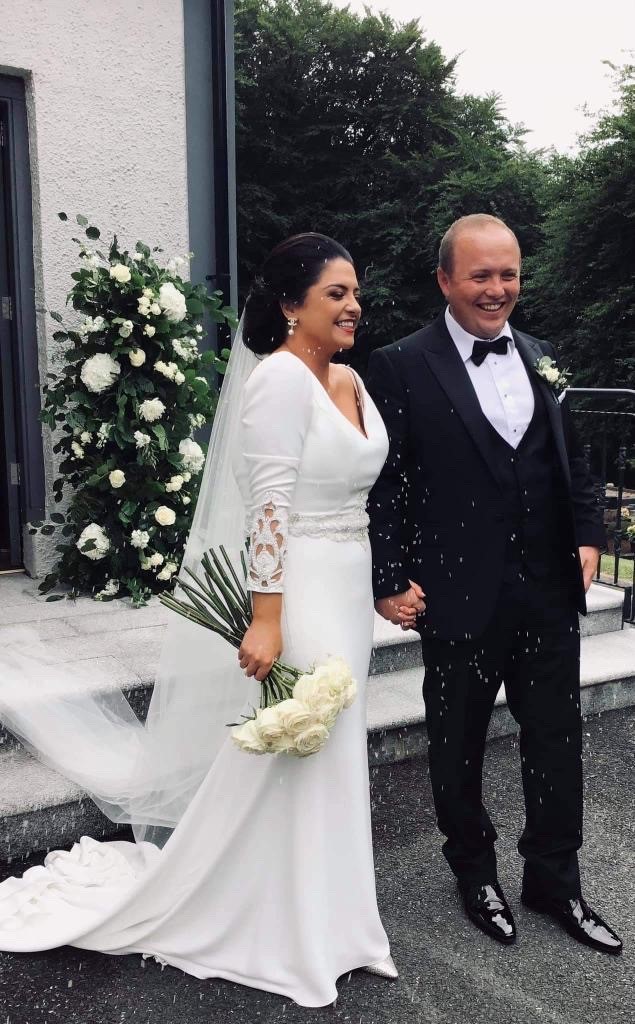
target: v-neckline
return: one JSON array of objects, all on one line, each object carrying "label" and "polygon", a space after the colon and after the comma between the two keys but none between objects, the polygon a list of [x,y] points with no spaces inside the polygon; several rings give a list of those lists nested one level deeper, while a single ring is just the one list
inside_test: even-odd
[{"label": "v-neckline", "polygon": [[[359,436],[365,441],[369,441],[369,438],[366,427],[366,419],[361,407],[361,395],[358,394],[355,378],[353,381],[356,393],[361,428],[357,426],[344,414],[331,397],[326,389],[317,376],[305,362],[298,356],[286,348],[282,353],[277,353],[277,355],[286,354],[300,362],[304,366],[324,395],[326,400],[345,423]],[[347,367],[352,375],[354,371]],[[272,355],[276,355],[275,351]]]}]

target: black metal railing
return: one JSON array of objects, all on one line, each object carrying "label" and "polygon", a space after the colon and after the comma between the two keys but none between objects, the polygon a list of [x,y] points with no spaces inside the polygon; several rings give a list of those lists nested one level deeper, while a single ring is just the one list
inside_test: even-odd
[{"label": "black metal railing", "polygon": [[[618,588],[624,592],[624,619],[630,623],[635,623],[635,461],[635,389],[615,388],[567,388],[561,395],[561,401],[567,396],[582,440],[586,458],[603,511],[608,537],[608,552],[614,559],[612,573],[602,572],[599,564],[597,576],[599,582]],[[576,408],[570,400],[583,397],[586,405]],[[605,407],[599,408],[592,407],[599,401]],[[618,408],[622,404],[630,405],[631,409]],[[633,533],[629,533],[628,527],[633,526]]]}]

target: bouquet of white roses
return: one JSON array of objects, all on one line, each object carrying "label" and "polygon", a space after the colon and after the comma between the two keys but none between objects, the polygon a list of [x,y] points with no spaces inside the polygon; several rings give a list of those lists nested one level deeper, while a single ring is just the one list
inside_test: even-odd
[{"label": "bouquet of white roses", "polygon": [[[296,756],[309,756],[323,747],[340,712],[351,705],[355,699],[357,688],[349,667],[342,658],[333,657],[305,674],[296,668],[276,662],[268,675],[261,683],[260,707],[241,724],[232,728],[232,739],[241,750],[254,754],[285,753]],[[186,594],[188,601],[184,601],[164,592],[160,597],[161,603],[192,621],[211,630],[238,649],[250,624],[252,616],[251,601],[225,549],[220,545],[218,554],[211,548],[201,559],[204,580],[186,567],[185,573],[190,579],[179,578],[177,584]],[[241,551],[242,570],[246,577],[246,561]]]}]

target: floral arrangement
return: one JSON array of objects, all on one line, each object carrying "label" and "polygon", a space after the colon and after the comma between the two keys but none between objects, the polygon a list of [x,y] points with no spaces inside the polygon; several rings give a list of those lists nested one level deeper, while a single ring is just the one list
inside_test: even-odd
[{"label": "floral arrangement", "polygon": [[[276,662],[270,673],[261,683],[260,707],[242,723],[232,728],[231,738],[241,750],[252,754],[281,753],[303,757],[316,753],[324,746],[339,714],[353,703],[358,689],[349,667],[342,658],[333,657],[306,674],[295,668]],[[217,554],[212,548],[201,559],[204,580],[187,567],[177,583],[187,596],[187,602],[166,593],[159,598],[163,604],[197,624],[212,630],[238,649],[252,618],[251,599],[223,546]],[[242,577],[246,577],[247,569],[245,557],[241,551]]]},{"label": "floral arrangement", "polygon": [[[29,523],[30,533],[52,534],[58,526],[65,541],[57,546],[60,562],[39,586],[43,594],[62,583],[70,587],[70,597],[87,592],[100,601],[128,594],[136,606],[172,584],[179,567],[199,488],[199,475],[205,462],[205,446],[194,439],[194,433],[212,420],[218,391],[209,379],[210,371],[224,372],[227,355],[198,349],[205,333],[200,320],[205,314],[218,324],[236,326],[233,312],[223,305],[220,291],[209,295],[203,285],[193,285],[179,275],[189,258],[176,256],[161,267],[154,256],[162,251],[137,241],[134,251],[122,250],[115,235],[106,254],[88,246],[100,238],[100,231],[79,214],[76,219],[89,241],[78,239],[80,268],[71,275],[74,283],[67,300],[81,320],[67,329],[59,312],[49,313],[62,327],[52,335],[61,346],[62,372],[47,374],[41,421],[57,433],[53,451],[62,457],[52,491],[56,502],[63,502],[65,485],[73,489],[66,510],[50,514],[50,523]],[[60,600],[65,595],[54,595],[47,600]]]},{"label": "floral arrangement", "polygon": [[543,356],[536,361],[535,367],[537,372],[554,390],[559,391],[567,387],[569,378],[572,374],[567,370],[561,371],[557,366],[555,360],[548,356]]}]

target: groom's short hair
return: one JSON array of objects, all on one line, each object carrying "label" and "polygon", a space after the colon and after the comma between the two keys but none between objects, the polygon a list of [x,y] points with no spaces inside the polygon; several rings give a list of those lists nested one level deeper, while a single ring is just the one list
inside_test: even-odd
[{"label": "groom's short hair", "polygon": [[447,274],[452,273],[453,265],[454,245],[457,237],[463,229],[476,228],[492,224],[505,228],[514,238],[519,245],[518,240],[515,234],[503,220],[490,214],[478,213],[463,216],[454,221],[444,234],[439,247],[439,267]]}]

